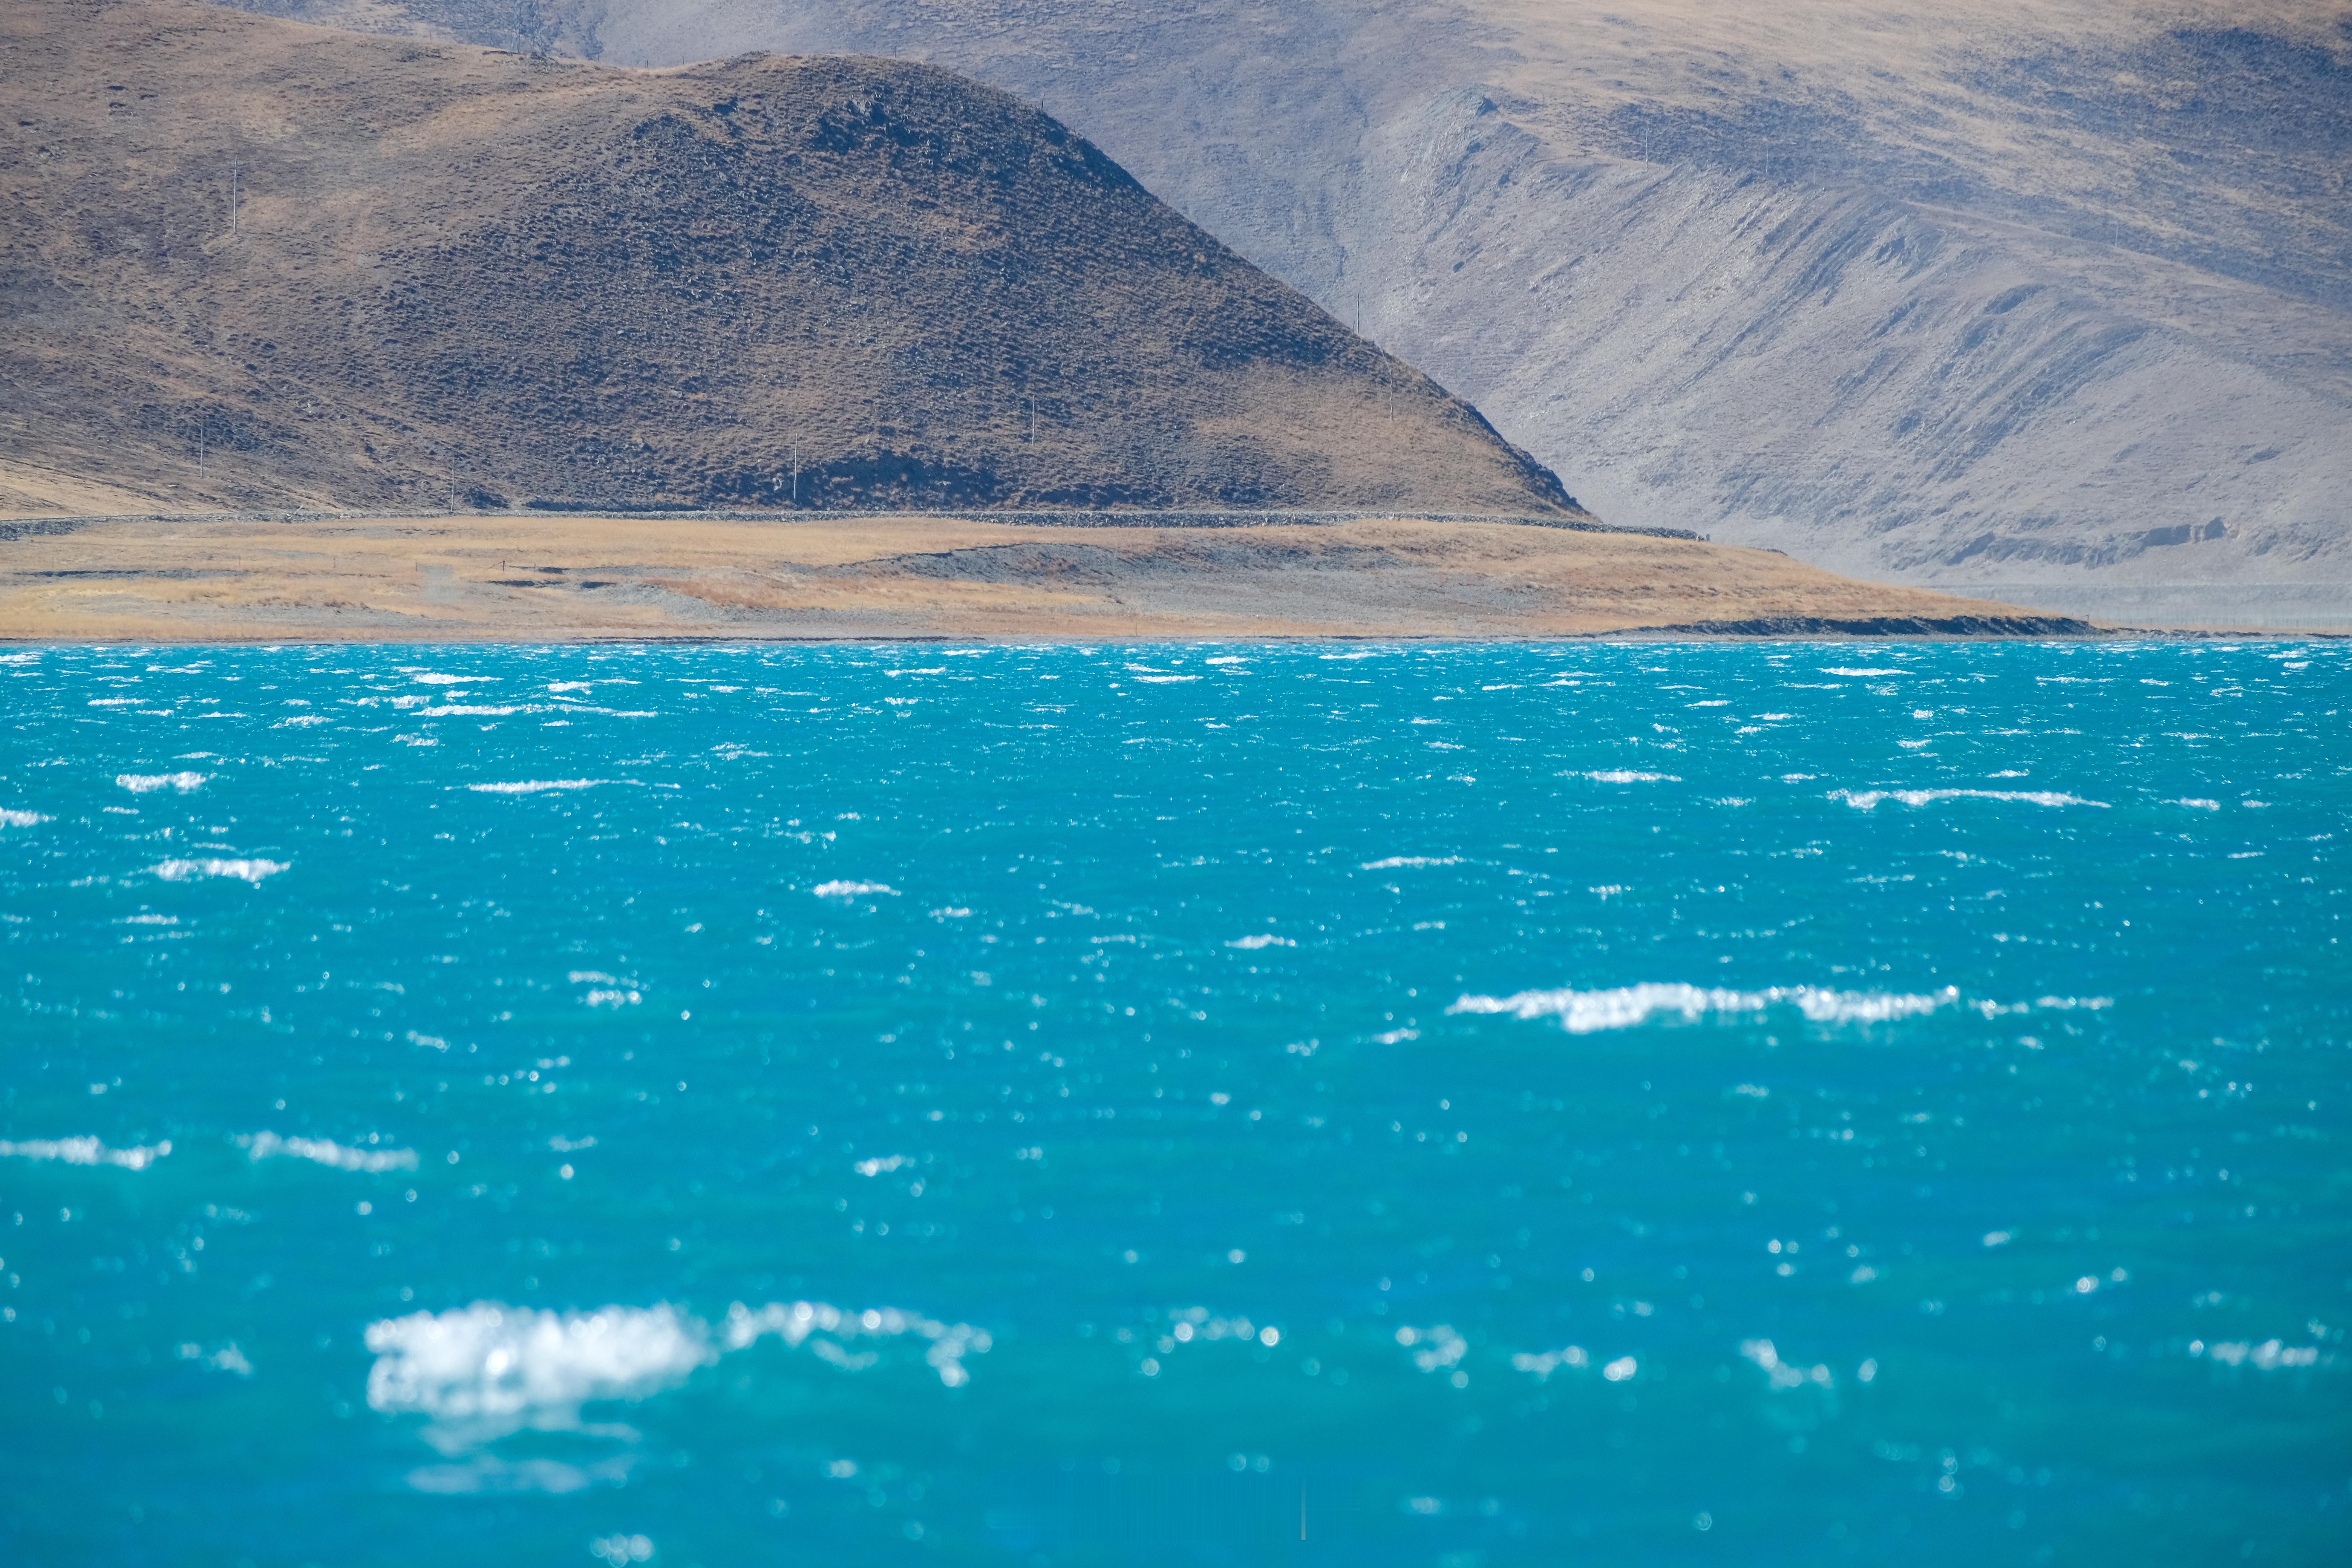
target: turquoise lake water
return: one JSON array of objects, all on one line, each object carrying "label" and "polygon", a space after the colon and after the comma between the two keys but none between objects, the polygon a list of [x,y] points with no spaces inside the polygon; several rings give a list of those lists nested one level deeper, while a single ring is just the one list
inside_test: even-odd
[{"label": "turquoise lake water", "polygon": [[53,1563],[2340,1563],[2352,1557],[2352,1201],[2346,837],[2352,649],[2297,645],[28,649],[0,656],[0,925],[8,976],[0,1072],[0,1531],[13,1562]]}]

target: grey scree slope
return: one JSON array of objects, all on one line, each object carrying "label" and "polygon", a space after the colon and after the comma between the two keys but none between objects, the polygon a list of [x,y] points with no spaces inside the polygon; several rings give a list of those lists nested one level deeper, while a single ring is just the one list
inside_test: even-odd
[{"label": "grey scree slope", "polygon": [[1130,0],[261,0],[260,8],[354,26],[407,28],[634,64],[671,64],[748,48],[889,53],[944,64],[1044,103],[1209,230],[1471,401],[1605,519],[1771,545],[1838,570],[2119,617],[2310,624],[2352,619],[2352,11],[2338,0],[2241,0],[2237,3],[1972,0],[1927,12],[1889,0],[1802,0],[1744,8],[1685,0],[1211,0],[1181,9]]}]

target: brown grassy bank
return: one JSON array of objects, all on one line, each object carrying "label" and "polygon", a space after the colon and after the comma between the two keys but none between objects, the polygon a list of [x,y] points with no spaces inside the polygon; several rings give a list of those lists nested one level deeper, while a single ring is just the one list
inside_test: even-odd
[{"label": "brown grassy bank", "polygon": [[1843,579],[1773,552],[1682,540],[1489,522],[1383,517],[1232,528],[1009,524],[970,516],[903,515],[847,520],[804,516],[771,521],[509,516],[236,521],[178,519],[27,525],[0,546],[0,637],[16,639],[183,642],[255,640],[552,640],[681,637],[778,638],[1551,637],[1662,630],[1680,635],[2065,635],[2092,629],[1999,605]]}]

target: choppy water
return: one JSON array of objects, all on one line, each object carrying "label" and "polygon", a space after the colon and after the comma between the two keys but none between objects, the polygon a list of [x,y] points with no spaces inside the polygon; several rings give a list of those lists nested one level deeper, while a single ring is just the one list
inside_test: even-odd
[{"label": "choppy water", "polygon": [[0,911],[7,969],[0,1133],[0,1484],[14,1560],[44,1563],[1391,1563],[2343,1561],[2352,1540],[2345,952],[2347,652],[2336,647],[1586,647],[25,651],[0,668]]}]

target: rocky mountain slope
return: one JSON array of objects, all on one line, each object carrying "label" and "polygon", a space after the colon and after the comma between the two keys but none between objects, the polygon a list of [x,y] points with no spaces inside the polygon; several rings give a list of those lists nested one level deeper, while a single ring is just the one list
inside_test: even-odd
[{"label": "rocky mountain slope", "polygon": [[1182,219],[1088,142],[1012,96],[918,63],[756,56],[654,73],[421,39],[329,31],[205,5],[22,0],[0,10],[0,497],[19,510],[424,505],[1295,506],[1582,517],[1549,473],[1502,441],[1475,412]]},{"label": "rocky mountain slope", "polygon": [[669,63],[739,47],[872,51],[938,61],[1045,103],[1207,228],[1477,404],[1606,516],[1769,543],[1842,569],[2116,614],[2346,615],[2352,560],[2352,6],[2340,0],[1974,0],[1925,10],[1889,0],[1797,0],[1765,7],[1683,0],[1214,0],[1182,8],[1106,0],[258,0],[354,25],[410,27],[634,63]]}]

